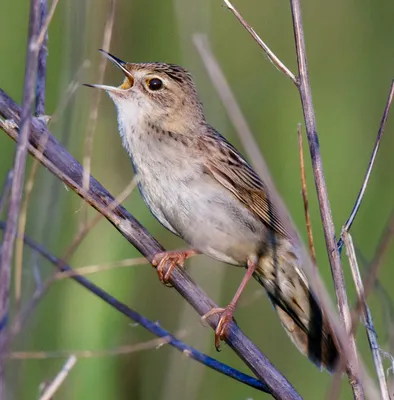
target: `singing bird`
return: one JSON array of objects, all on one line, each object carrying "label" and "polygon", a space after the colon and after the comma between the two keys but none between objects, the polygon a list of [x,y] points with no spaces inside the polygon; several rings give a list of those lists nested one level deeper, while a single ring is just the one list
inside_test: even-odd
[{"label": "singing bird", "polygon": [[[187,258],[195,254],[202,253],[223,262],[247,268],[246,273],[233,299],[225,309],[213,309],[209,314],[220,313],[220,318],[215,335],[215,344],[218,349],[220,340],[224,338],[239,298],[246,284],[252,276],[263,286],[286,331],[299,350],[318,366],[333,372],[338,358],[338,351],[330,325],[307,281],[297,247],[292,241],[271,197],[269,188],[256,173],[237,149],[233,146],[207,122],[191,74],[185,69],[176,65],[161,63],[127,63],[108,53],[101,51],[124,73],[125,78],[121,86],[89,85],[106,91],[116,106],[119,130],[123,145],[131,159],[134,170],[138,174],[140,192],[148,208],[163,226],[189,244],[190,250],[160,253],[153,259],[162,281],[167,281],[174,265],[182,265]],[[167,262],[171,265],[167,273],[162,273]]]}]

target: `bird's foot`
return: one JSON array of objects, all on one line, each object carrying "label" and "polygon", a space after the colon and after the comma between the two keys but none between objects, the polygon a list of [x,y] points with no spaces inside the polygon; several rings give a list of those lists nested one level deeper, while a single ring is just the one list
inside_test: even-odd
[{"label": "bird's foot", "polygon": [[170,286],[169,281],[173,270],[177,265],[183,268],[185,260],[190,257],[198,253],[196,250],[190,249],[191,250],[177,251],[171,251],[159,253],[155,255],[152,261],[152,265],[155,266],[160,280],[164,285]]},{"label": "bird's foot", "polygon": [[233,304],[229,304],[226,308],[213,308],[201,318],[205,322],[207,318],[211,317],[213,315],[217,314],[221,314],[219,321],[215,330],[215,346],[217,351],[220,351],[220,341],[226,338],[228,328],[231,322],[234,321],[233,315],[235,310],[235,306]]}]

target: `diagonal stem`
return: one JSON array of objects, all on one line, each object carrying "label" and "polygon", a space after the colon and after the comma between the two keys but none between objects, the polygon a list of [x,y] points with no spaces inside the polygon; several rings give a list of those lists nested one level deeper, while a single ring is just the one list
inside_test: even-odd
[{"label": "diagonal stem", "polygon": [[[122,303],[84,277],[79,274],[62,260],[56,257],[52,254],[43,246],[37,243],[28,236],[23,236],[22,240],[28,246],[40,254],[46,259],[57,267],[61,272],[68,273],[70,278],[95,295],[112,307],[146,329],[153,334],[166,340],[165,342],[174,347],[185,354],[189,357],[213,369],[250,386],[262,391],[269,393],[269,389],[262,383],[254,378],[249,376],[210,357],[187,345],[176,338],[158,324],[147,319],[143,316],[135,311],[129,308],[126,304]],[[5,223],[0,220],[0,230],[5,229]]]},{"label": "diagonal stem", "polygon": [[380,144],[391,106],[394,95],[394,81],[393,79],[390,89],[389,94],[379,128],[375,143],[370,159],[363,183],[359,192],[356,200],[352,210],[348,219],[343,227],[341,237],[338,243],[339,250],[342,246],[343,240],[342,236],[344,232],[348,232],[350,229],[361,205],[362,200],[367,187],[372,170]]},{"label": "diagonal stem", "polygon": [[275,67],[286,75],[293,83],[297,85],[297,79],[295,76],[286,66],[275,54],[266,44],[259,36],[255,31],[247,22],[229,0],[224,0],[224,2],[228,8],[235,16],[252,37],[264,51],[268,59]]},{"label": "diagonal stem", "polygon": [[[37,150],[42,135],[47,135],[48,139],[44,153],[40,159],[41,163],[92,206],[106,217],[125,238],[132,244],[151,262],[155,254],[164,251],[163,247],[147,232],[131,214],[120,205],[112,209],[114,199],[107,190],[102,187],[94,178],[90,176],[90,183],[88,191],[83,188],[83,168],[56,140],[42,122],[33,117],[29,151],[34,157],[39,157],[42,153]],[[270,390],[275,399],[301,399],[301,397],[286,379],[270,362],[240,329],[231,321],[228,331],[227,343],[256,375]],[[218,306],[190,279],[184,270],[176,269],[171,274],[170,283],[192,306],[201,316],[205,314],[211,309]],[[19,119],[20,108],[0,88],[0,115],[17,123]],[[0,126],[13,140],[18,140],[18,131],[0,119]],[[212,317],[209,321],[211,327],[215,329],[219,318]]]}]

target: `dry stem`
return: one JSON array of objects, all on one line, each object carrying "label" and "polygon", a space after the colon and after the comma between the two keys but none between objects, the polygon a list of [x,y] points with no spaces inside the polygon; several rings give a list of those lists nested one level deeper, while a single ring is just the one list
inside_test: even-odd
[{"label": "dry stem", "polygon": [[380,144],[381,140],[387,120],[394,94],[394,81],[393,79],[390,89],[389,94],[379,128],[375,143],[370,159],[365,177],[362,185],[352,210],[348,219],[342,229],[341,238],[338,245],[340,248],[343,233],[349,231],[360,207],[365,192],[367,187],[372,170]]},{"label": "dry stem", "polygon": [[[351,318],[344,278],[339,252],[336,245],[335,236],[335,230],[332,217],[327,188],[325,181],[317,131],[308,71],[303,27],[302,22],[300,0],[290,0],[291,6],[299,75],[298,84],[298,88],[301,100],[304,116],[312,163],[314,177],[326,244],[329,259],[336,293],[339,312],[343,323],[349,333],[351,326]],[[359,365],[356,346],[354,337],[350,333],[349,338],[351,352],[348,355],[348,360],[347,370],[355,399],[361,400],[365,398],[364,391],[360,378]]]},{"label": "dry stem", "polygon": [[[39,13],[40,7],[39,0],[32,0],[30,4],[30,15],[26,66],[20,126],[20,134],[15,155],[9,207],[7,217],[7,223],[2,246],[2,256],[0,262],[0,352],[4,350],[4,346],[6,335],[6,326],[8,318],[9,308],[9,297],[11,274],[11,264],[12,256],[16,234],[18,218],[22,195],[30,130],[31,113],[34,102],[35,86],[37,70],[38,53],[39,49],[36,44],[36,41],[39,28]],[[1,361],[0,368],[0,399],[6,399],[6,394],[4,371],[4,366]]]},{"label": "dry stem", "polygon": [[358,300],[361,303],[363,322],[365,326],[369,342],[380,387],[381,395],[383,400],[390,400],[386,381],[379,347],[371,313],[366,301],[364,289],[358,266],[357,260],[351,235],[347,232],[344,232],[342,236],[345,244],[353,279],[357,290]]},{"label": "dry stem", "polygon": [[[84,171],[83,187],[87,190],[89,187],[89,180],[91,168],[91,160],[93,145],[93,141],[98,115],[98,109],[101,96],[101,90],[95,95],[90,110],[85,138],[85,144],[83,162]],[[110,46],[115,15],[115,9],[116,1],[112,0],[110,2],[110,13],[105,25],[102,46],[102,47],[107,52]],[[103,57],[99,65],[99,72],[98,83],[101,84],[103,80],[107,63],[107,58]]]},{"label": "dry stem", "polygon": [[257,34],[254,30],[245,20],[235,7],[231,4],[229,0],[224,0],[225,4],[229,9],[236,17],[253,38],[259,45],[263,49],[269,60],[276,68],[284,73],[288,77],[293,81],[293,83],[297,85],[297,79],[295,76],[285,65],[270,49],[265,43]]},{"label": "dry stem", "polygon": [[310,251],[311,258],[314,266],[317,267],[316,258],[316,254],[314,245],[312,229],[310,216],[309,211],[309,205],[308,201],[306,179],[305,172],[304,157],[303,148],[302,131],[301,124],[298,124],[298,129],[297,129],[299,144],[300,167],[302,194],[303,199],[305,216],[306,226]]},{"label": "dry stem", "polygon": [[[176,338],[164,329],[158,324],[147,319],[116,299],[84,277],[77,274],[62,260],[57,258],[48,252],[44,247],[39,245],[31,239],[26,236],[23,239],[25,243],[57,267],[60,273],[69,273],[71,278],[93,294],[100,298],[113,308],[163,340],[192,359],[205,365],[212,369],[257,389],[265,392],[270,393],[268,387],[263,383],[227,365],[223,364],[212,358],[187,345]],[[23,321],[30,313],[29,308],[20,316],[19,321],[15,321],[11,329],[13,334],[18,333]],[[44,289],[35,293],[33,299],[36,303],[45,291]],[[49,279],[44,286],[49,286],[53,281],[53,279]],[[0,229],[4,229],[5,224],[0,220]],[[9,359],[8,352],[2,356]],[[29,307],[32,307],[32,303],[30,303]]]},{"label": "dry stem", "polygon": [[51,400],[59,388],[67,377],[69,373],[76,363],[78,359],[72,354],[67,360],[64,365],[60,371],[49,385],[45,388],[44,393],[40,396],[40,400]]}]

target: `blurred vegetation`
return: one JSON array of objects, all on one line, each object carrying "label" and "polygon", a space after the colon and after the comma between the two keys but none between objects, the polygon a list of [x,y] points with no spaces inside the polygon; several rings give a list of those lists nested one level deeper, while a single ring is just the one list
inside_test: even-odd
[{"label": "blurred vegetation", "polygon": [[[240,148],[239,141],[210,82],[191,39],[194,32],[206,33],[268,163],[278,188],[306,241],[299,175],[296,127],[303,120],[298,94],[290,81],[272,67],[260,49],[219,0],[117,0],[111,52],[127,61],[161,61],[182,64],[194,73],[209,122]],[[394,2],[387,0],[376,2],[343,0],[323,1],[304,0],[303,15],[313,95],[325,171],[337,233],[349,214],[363,178],[373,145],[394,71],[393,24]],[[55,399],[242,399],[267,397],[199,365],[167,346],[130,354],[79,359]],[[90,106],[97,93],[80,86],[65,107],[59,108],[72,81],[95,83],[97,77],[104,26],[109,13],[109,0],[61,0],[50,28],[47,86],[47,113],[57,115],[50,128],[78,160],[82,159]],[[13,350],[37,351],[114,349],[120,346],[150,340],[152,336],[70,281],[64,280],[53,285],[42,300],[13,345]],[[226,348],[219,354],[214,349],[212,331],[202,326],[197,316],[175,291],[161,286],[152,267],[142,265],[98,273],[91,276],[93,281],[135,309],[174,333],[182,331],[186,342],[233,366],[247,371],[232,351]],[[306,399],[323,399],[329,390],[332,378],[326,373],[318,371],[290,342],[259,285],[253,281],[248,287],[236,315],[238,323]],[[28,213],[27,233],[61,257],[72,242],[86,213],[91,218],[96,214],[40,166]],[[361,210],[352,230],[357,247],[368,260],[372,256],[393,207],[394,193],[393,176],[394,118],[389,119],[385,136]],[[20,103],[22,93],[29,7],[28,0],[14,1],[1,0],[0,86]],[[118,137],[115,110],[110,100],[104,95],[100,104],[92,161],[92,174],[112,193],[119,194],[132,178],[132,168]],[[246,19],[294,73],[296,66],[289,1],[247,0],[234,3]],[[106,221],[102,221],[88,236],[70,262],[75,267],[140,256]],[[55,376],[64,362],[60,357],[41,360],[8,360],[10,399],[36,399],[39,385]],[[223,305],[228,304],[244,272],[201,256],[189,262],[189,272],[216,302]],[[126,202],[126,206],[165,247],[175,249],[185,245],[154,221],[136,190]],[[320,271],[332,293],[332,285],[309,161],[307,167],[310,206]],[[33,266],[37,266],[43,279],[52,273],[52,268],[25,248],[23,271],[23,304],[27,304],[35,288]],[[381,346],[387,350],[389,320],[385,316],[382,302],[374,292],[370,301]],[[0,131],[0,180],[13,163],[15,144]],[[384,260],[379,275],[384,288],[392,294],[394,254],[392,250]],[[364,329],[358,328],[358,340],[364,358],[373,373]],[[105,83],[114,84],[123,79],[119,71],[108,64]],[[351,301],[355,300],[350,274],[345,261],[344,265]],[[345,377],[340,399],[352,398]],[[91,63],[87,68],[80,70],[85,59]]]}]

